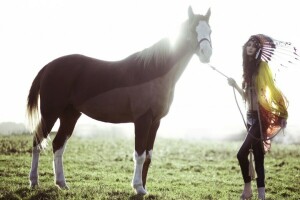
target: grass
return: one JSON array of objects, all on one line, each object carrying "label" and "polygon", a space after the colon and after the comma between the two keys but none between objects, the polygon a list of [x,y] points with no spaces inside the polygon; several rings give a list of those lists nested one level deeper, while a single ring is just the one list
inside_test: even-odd
[{"label": "grass", "polygon": [[[235,199],[239,199],[243,184],[239,166],[236,158],[236,154],[241,142],[227,142],[194,141],[157,138],[153,154],[153,158],[147,181],[147,187],[149,194],[143,197],[135,195],[130,185],[133,171],[133,163],[132,156],[134,145],[133,139],[123,138],[101,138],[87,139],[72,137],[69,141],[64,156],[64,164],[65,174],[70,190],[63,191],[54,186],[52,163],[52,152],[51,148],[41,154],[39,169],[39,187],[33,190],[29,188],[28,175],[30,169],[32,136],[28,135],[14,135],[12,136],[0,136],[0,172],[1,176],[0,183],[0,199],[111,199],[120,200],[127,199],[132,200],[136,199],[155,200],[187,200]],[[267,199],[273,200],[282,199],[296,200],[300,199],[300,154],[299,145],[293,145],[273,144],[272,151],[268,153],[265,160],[266,176],[266,187]],[[253,182],[254,196],[256,196],[256,189],[255,182]]]}]

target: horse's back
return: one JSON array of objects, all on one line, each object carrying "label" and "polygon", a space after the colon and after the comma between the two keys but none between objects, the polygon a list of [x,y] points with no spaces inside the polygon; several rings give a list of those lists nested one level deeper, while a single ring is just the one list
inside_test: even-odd
[{"label": "horse's back", "polygon": [[120,85],[120,80],[125,80],[125,78],[122,74],[121,68],[119,63],[100,60],[78,54],[74,54],[57,58],[46,65],[43,69],[43,73],[40,90],[41,98],[41,105],[45,104],[45,107],[50,105],[62,107],[68,104],[77,105],[98,94],[112,89]]}]

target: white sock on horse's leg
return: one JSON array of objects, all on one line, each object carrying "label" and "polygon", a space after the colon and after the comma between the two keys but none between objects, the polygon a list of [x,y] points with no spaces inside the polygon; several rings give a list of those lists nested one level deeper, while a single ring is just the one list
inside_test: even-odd
[{"label": "white sock on horse's leg", "polygon": [[66,142],[61,148],[55,151],[54,155],[53,164],[53,168],[55,176],[55,184],[61,188],[62,189],[69,189],[67,185],[66,186],[66,181],[64,176],[63,167],[63,155],[65,148]]},{"label": "white sock on horse's leg", "polygon": [[38,147],[38,146],[34,147],[33,146],[32,153],[32,157],[31,168],[29,176],[30,182],[30,187],[33,188],[38,185],[38,164],[39,160],[40,150]]},{"label": "white sock on horse's leg", "polygon": [[148,157],[151,161],[152,157],[153,150],[150,150],[147,155],[147,159]]},{"label": "white sock on horse's leg", "polygon": [[143,165],[145,161],[146,157],[146,152],[143,152],[143,154],[139,156],[137,152],[135,151],[133,156],[134,160],[134,173],[132,182],[132,186],[137,194],[140,194],[145,195],[147,193],[145,189],[143,188],[142,175]]}]

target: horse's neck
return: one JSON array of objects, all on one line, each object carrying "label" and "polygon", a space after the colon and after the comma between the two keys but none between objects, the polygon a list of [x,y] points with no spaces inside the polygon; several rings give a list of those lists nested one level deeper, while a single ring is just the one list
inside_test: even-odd
[{"label": "horse's neck", "polygon": [[173,55],[173,66],[172,68],[168,74],[169,77],[175,81],[174,84],[177,82],[186,68],[193,55],[193,52],[189,46],[189,45],[188,41],[184,41],[179,45],[178,45]]},{"label": "horse's neck", "polygon": [[[149,81],[153,80],[159,77],[165,77],[168,73],[168,79],[172,80],[175,84],[179,78],[187,65],[193,53],[190,46],[190,42],[184,37],[180,37],[173,49],[169,47],[170,43],[165,40],[162,40],[154,45],[150,48],[137,53],[127,58],[131,62],[133,58],[136,62],[134,73],[131,77],[135,77],[132,84],[138,84]],[[132,68],[129,64],[128,66],[127,64],[128,70]],[[140,76],[141,73],[144,76]],[[145,71],[146,68],[147,74]]]}]

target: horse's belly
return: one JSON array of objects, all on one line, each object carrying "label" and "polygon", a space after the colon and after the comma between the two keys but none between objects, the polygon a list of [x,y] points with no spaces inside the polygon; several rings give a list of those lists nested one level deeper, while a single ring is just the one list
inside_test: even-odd
[{"label": "horse's belly", "polygon": [[119,90],[113,90],[96,96],[88,100],[78,107],[78,108],[81,112],[94,119],[101,121],[113,123],[120,123],[133,122],[128,101],[128,96],[125,91]]},{"label": "horse's belly", "polygon": [[129,87],[119,88],[100,94],[86,101],[81,105],[76,108],[80,111],[92,118],[101,121],[115,123],[120,123],[133,122],[141,116],[150,109],[152,113],[154,118],[159,119],[167,114],[172,101],[173,95],[173,90],[171,90],[159,79],[150,82],[139,85]]}]

